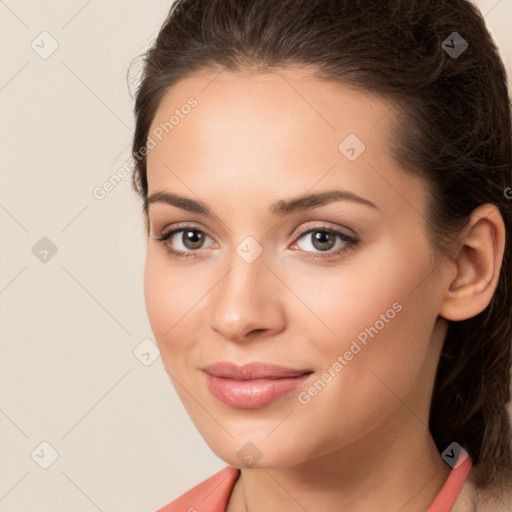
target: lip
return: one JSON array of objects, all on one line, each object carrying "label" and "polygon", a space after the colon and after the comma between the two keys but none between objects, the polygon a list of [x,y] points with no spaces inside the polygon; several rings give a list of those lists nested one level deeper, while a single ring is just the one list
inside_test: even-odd
[{"label": "lip", "polygon": [[234,408],[243,409],[255,409],[267,405],[301,385],[311,376],[313,370],[307,369],[298,369],[266,363],[256,362],[243,365],[237,365],[228,361],[222,361],[203,367],[207,385],[211,393],[222,402]]},{"label": "lip", "polygon": [[296,377],[307,373],[311,373],[312,369],[297,369],[269,363],[257,362],[253,362],[241,365],[238,365],[230,361],[220,361],[206,366],[201,369],[212,376],[238,380],[261,379],[272,379]]}]

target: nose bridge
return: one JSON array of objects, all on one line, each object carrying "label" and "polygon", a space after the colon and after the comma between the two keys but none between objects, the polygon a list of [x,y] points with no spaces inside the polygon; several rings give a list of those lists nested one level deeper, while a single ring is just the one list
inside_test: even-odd
[{"label": "nose bridge", "polygon": [[276,290],[277,280],[267,265],[267,260],[261,247],[256,245],[255,240],[244,239],[235,249],[228,260],[229,270],[224,276],[212,292],[210,306],[210,327],[227,339],[236,340],[243,340],[252,330],[280,330],[284,317]]}]

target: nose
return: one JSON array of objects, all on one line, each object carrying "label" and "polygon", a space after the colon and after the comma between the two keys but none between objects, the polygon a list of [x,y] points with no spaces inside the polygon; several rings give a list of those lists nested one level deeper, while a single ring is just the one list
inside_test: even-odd
[{"label": "nose", "polygon": [[211,291],[208,306],[210,328],[223,338],[230,341],[242,343],[275,335],[284,329],[286,320],[283,299],[283,292],[282,285],[270,268],[262,255],[250,264],[236,255],[231,261],[231,268]]}]

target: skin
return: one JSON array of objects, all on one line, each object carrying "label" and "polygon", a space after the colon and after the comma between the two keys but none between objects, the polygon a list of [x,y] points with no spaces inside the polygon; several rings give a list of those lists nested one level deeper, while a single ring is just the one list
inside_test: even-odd
[{"label": "skin", "polygon": [[[460,320],[476,315],[488,305],[496,286],[504,248],[504,226],[499,212],[490,204],[476,210],[452,255],[436,262],[428,236],[425,183],[418,177],[402,169],[391,153],[393,106],[376,95],[317,80],[304,69],[289,67],[265,73],[211,71],[195,74],[171,87],[161,102],[150,130],[167,120],[192,95],[199,104],[147,153],[149,194],[167,191],[205,203],[214,214],[210,217],[161,202],[149,204],[150,227],[144,278],[144,291],[148,316],[166,369],[190,417],[212,450],[227,463],[242,469],[228,505],[228,512],[253,511],[366,511],[370,510],[411,512],[426,510],[445,482],[451,468],[441,459],[428,429],[429,409],[436,368],[449,320]],[[201,367],[218,360],[271,362],[315,372],[306,385],[259,409],[233,409],[209,393]],[[298,401],[298,392],[306,390],[349,349],[353,340],[367,327],[372,326],[397,302],[403,307],[306,406]],[[268,207],[277,201],[333,189],[344,189],[375,203],[377,209],[346,200],[275,218]],[[333,249],[314,243],[313,235],[297,235],[299,227],[334,228],[360,240],[352,249],[338,255],[328,255],[346,243],[336,237]],[[180,222],[206,233],[193,258],[175,258],[165,246],[194,254],[193,246],[184,245],[183,230],[165,243],[154,238]],[[357,160],[349,161],[337,147],[352,132],[367,146]],[[237,246],[250,235],[264,251],[250,264],[237,254]],[[248,467],[236,453],[250,441],[262,456]],[[314,253],[325,258],[307,258]]]}]

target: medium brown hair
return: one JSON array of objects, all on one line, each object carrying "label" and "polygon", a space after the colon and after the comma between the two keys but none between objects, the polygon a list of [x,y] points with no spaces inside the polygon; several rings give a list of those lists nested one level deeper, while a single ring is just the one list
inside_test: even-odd
[{"label": "medium brown hair", "polygon": [[[357,87],[391,100],[395,110],[394,157],[407,170],[425,178],[429,195],[428,226],[435,254],[448,254],[452,243],[468,221],[473,210],[486,202],[498,207],[506,227],[505,252],[497,288],[488,307],[474,318],[450,323],[436,374],[428,426],[440,452],[454,441],[466,447],[479,470],[477,486],[499,486],[512,479],[511,428],[506,406],[510,399],[510,371],[512,363],[512,202],[505,194],[511,185],[512,160],[510,103],[505,69],[479,10],[467,0],[179,0],[174,3],[153,45],[144,56],[144,66],[135,101],[136,126],[131,151],[139,156],[133,176],[133,187],[141,197],[148,231],[146,156],[140,158],[140,150],[146,145],[151,124],[165,93],[178,81],[198,71],[225,69],[235,71],[251,68],[266,71],[290,65],[315,68],[317,78]],[[443,42],[456,31],[469,45],[461,55],[450,54]]]}]

